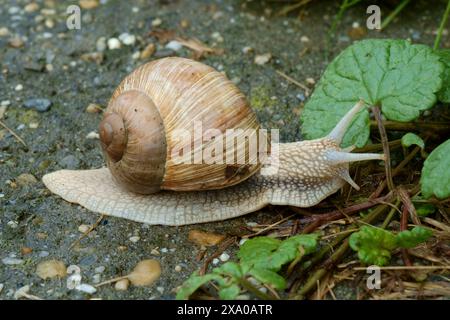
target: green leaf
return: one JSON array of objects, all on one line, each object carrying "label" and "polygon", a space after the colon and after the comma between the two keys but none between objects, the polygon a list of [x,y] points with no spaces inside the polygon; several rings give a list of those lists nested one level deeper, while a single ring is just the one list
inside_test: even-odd
[{"label": "green leaf", "polygon": [[421,137],[413,133],[407,133],[401,138],[401,142],[404,147],[409,147],[414,144],[415,145],[419,146],[422,150],[425,147],[424,142]]},{"label": "green leaf", "polygon": [[213,273],[220,274],[224,274],[232,276],[237,278],[241,278],[243,275],[240,265],[234,262],[226,262],[226,263],[222,265],[219,267],[213,269]]},{"label": "green leaf", "polygon": [[427,241],[433,234],[431,230],[422,227],[416,226],[411,230],[401,231],[403,232],[398,233],[396,237],[398,246],[404,248],[410,248],[414,247],[423,242]]},{"label": "green leaf", "polygon": [[219,289],[219,295],[220,299],[225,300],[234,300],[239,295],[240,291],[240,289],[238,285],[234,284],[230,285],[230,286]]},{"label": "green leaf", "polygon": [[[306,104],[302,114],[303,134],[308,139],[314,139],[322,137],[329,133],[346,112],[361,98],[370,105],[381,105],[382,111],[386,118],[397,121],[410,121],[415,119],[419,116],[421,111],[431,108],[436,100],[436,93],[441,87],[441,77],[444,67],[439,58],[429,47],[422,45],[414,45],[405,40],[371,39],[357,42],[340,53],[326,69],[313,94]],[[365,145],[369,137],[369,114],[367,110],[363,110],[355,118],[344,138],[343,146],[355,145],[361,147]]]},{"label": "green leaf", "polygon": [[421,190],[424,198],[429,198],[433,196],[439,199],[443,199],[450,196],[450,139],[434,149],[425,161],[422,171],[421,182]]},{"label": "green leaf", "polygon": [[420,217],[425,217],[435,212],[436,211],[436,207],[434,205],[427,203],[416,203],[414,204],[416,211],[417,215]]},{"label": "green leaf", "polygon": [[438,98],[441,102],[450,103],[450,50],[446,49],[448,50],[439,50],[435,51],[440,58],[440,60],[444,65],[444,70],[442,75],[442,79],[443,81],[442,86],[439,92],[438,93]]},{"label": "green leaf", "polygon": [[396,248],[396,237],[391,232],[370,226],[363,226],[359,231],[352,234],[349,239],[349,244],[352,249],[358,252],[359,259],[363,262],[370,265],[374,264],[380,266],[386,265],[390,260],[392,250]]},{"label": "green leaf", "polygon": [[286,280],[281,276],[275,272],[267,269],[261,268],[252,268],[249,272],[249,274],[253,276],[256,279],[263,283],[272,285],[275,288],[281,290],[285,288],[286,286]]},{"label": "green leaf", "polygon": [[301,252],[299,247],[302,246],[306,255],[307,254],[312,252],[316,249],[317,243],[317,234],[310,234],[306,235],[299,235],[291,237],[286,240],[282,241],[276,239],[265,237],[257,237],[246,241],[240,248],[238,256],[241,260],[242,269],[250,270],[254,267],[258,268],[271,270],[276,272],[280,270],[283,265],[297,258]]},{"label": "green leaf", "polygon": [[223,283],[224,279],[220,276],[216,274],[207,274],[203,276],[198,275],[198,273],[194,272],[183,284],[180,289],[177,293],[176,298],[178,300],[184,300],[188,299],[190,295],[203,285],[207,283],[212,280],[219,281]]}]

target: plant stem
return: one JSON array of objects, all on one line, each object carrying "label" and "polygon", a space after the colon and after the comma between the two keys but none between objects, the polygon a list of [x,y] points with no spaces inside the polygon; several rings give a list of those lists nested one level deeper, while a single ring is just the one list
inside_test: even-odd
[{"label": "plant stem", "polygon": [[[364,153],[378,151],[383,149],[383,145],[380,143],[376,144],[372,144],[365,146],[361,148],[357,148],[352,151],[355,153]],[[396,148],[401,146],[401,139],[396,139],[398,140],[389,141],[389,148],[392,149]]]},{"label": "plant stem", "polygon": [[411,0],[403,0],[388,16],[384,19],[381,25],[381,30],[385,29],[388,25],[401,11],[410,1]]},{"label": "plant stem", "polygon": [[264,300],[272,300],[276,298],[272,296],[265,293],[261,291],[250,283],[250,282],[243,278],[236,278],[243,288],[252,293],[258,298]]},{"label": "plant stem", "polygon": [[392,173],[390,157],[390,152],[389,147],[388,140],[385,128],[382,121],[381,115],[381,111],[379,106],[374,106],[373,108],[373,112],[377,122],[380,135],[383,147],[383,151],[385,156],[385,161],[386,179],[389,190],[392,191],[396,188],[395,187],[392,176]]},{"label": "plant stem", "polygon": [[450,13],[450,0],[447,2],[447,6],[443,16],[441,20],[440,26],[437,34],[435,39],[434,46],[434,50],[437,50],[439,47],[443,31],[444,28],[447,22],[449,13]]}]

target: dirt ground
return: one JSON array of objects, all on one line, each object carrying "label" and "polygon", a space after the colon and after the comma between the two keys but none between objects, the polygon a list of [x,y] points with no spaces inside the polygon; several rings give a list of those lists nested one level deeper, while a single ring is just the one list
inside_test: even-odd
[{"label": "dirt ground", "polygon": [[[8,262],[0,262],[0,299],[13,299],[15,290],[26,285],[31,285],[30,293],[45,299],[174,299],[174,289],[204,263],[195,259],[199,248],[187,240],[188,230],[197,229],[226,234],[251,222],[260,222],[274,214],[273,208],[228,221],[183,227],[151,226],[111,217],[104,218],[98,227],[77,245],[70,247],[80,236],[79,225],[93,225],[99,217],[79,206],[70,204],[49,192],[41,181],[43,174],[63,168],[84,169],[102,167],[103,161],[98,140],[85,137],[97,128],[102,114],[85,112],[91,102],[105,107],[114,89],[125,75],[147,61],[170,55],[188,57],[193,53],[185,48],[173,52],[148,34],[154,29],[175,30],[177,36],[197,38],[209,46],[223,49],[223,54],[207,56],[201,61],[225,72],[247,96],[264,128],[279,128],[283,142],[301,139],[299,117],[305,97],[303,90],[279,76],[278,70],[305,84],[318,79],[330,60],[359,37],[409,38],[416,42],[432,45],[445,4],[440,2],[414,1],[382,32],[364,30],[366,15],[366,5],[362,4],[347,11],[335,33],[336,41],[328,42],[327,32],[338,7],[338,1],[313,1],[298,17],[298,11],[283,17],[274,16],[284,5],[278,2],[212,1],[103,1],[94,9],[82,9],[81,30],[68,30],[66,26],[66,7],[79,1],[36,1],[39,7],[27,6],[29,1],[0,0],[0,102],[6,111],[1,120],[25,141],[27,149],[7,130],[0,128],[0,259]],[[81,267],[82,282],[90,284],[127,274],[140,259],[157,258],[162,264],[162,277],[151,287],[130,287],[127,291],[119,292],[111,285],[103,286],[94,294],[67,289],[66,279],[43,280],[36,275],[36,265],[42,260],[55,259]],[[113,50],[103,47],[100,38],[111,39],[125,33],[135,37],[135,43]],[[51,107],[43,112],[24,106],[25,102],[36,97],[51,101]],[[138,58],[140,53],[151,42],[156,43],[156,51],[152,57],[145,59]],[[350,286],[335,290],[339,298],[352,298],[355,294]],[[255,55],[271,53],[270,61],[262,65],[254,64]],[[16,179],[22,174],[32,174],[36,179]],[[448,37],[444,36],[442,46],[448,47]],[[232,258],[237,247],[227,249]],[[382,6],[382,15],[390,9]]]}]

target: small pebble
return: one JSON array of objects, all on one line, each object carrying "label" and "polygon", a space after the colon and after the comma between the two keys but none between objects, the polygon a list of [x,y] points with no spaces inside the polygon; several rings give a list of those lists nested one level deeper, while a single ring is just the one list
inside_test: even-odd
[{"label": "small pebble", "polygon": [[0,283],[0,293],[1,293],[4,287],[4,284]]},{"label": "small pebble", "polygon": [[242,52],[245,54],[249,54],[249,53],[253,52],[253,48],[249,46],[246,46],[242,48]]},{"label": "small pebble", "polygon": [[119,39],[123,44],[127,46],[131,46],[135,44],[136,40],[136,37],[134,35],[127,33],[122,33],[119,37]]},{"label": "small pebble", "polygon": [[306,36],[302,36],[300,39],[301,42],[306,43],[310,41],[310,39]]},{"label": "small pebble", "polygon": [[129,238],[130,241],[134,243],[137,243],[140,239],[140,237],[138,236],[133,236]]},{"label": "small pebble", "polygon": [[267,63],[271,60],[272,56],[270,53],[265,53],[267,54],[257,55],[256,55],[254,59],[254,63],[258,65],[263,65]]},{"label": "small pebble", "polygon": [[11,46],[13,48],[19,48],[23,47],[25,43],[23,39],[19,37],[12,37],[8,42],[9,46]]},{"label": "small pebble", "polygon": [[161,273],[161,266],[158,260],[149,259],[147,260],[143,260],[138,263],[133,270],[128,276],[128,278],[133,285],[138,286],[146,286],[150,285],[154,282],[160,277]]},{"label": "small pebble", "polygon": [[105,51],[105,50],[107,46],[106,42],[106,38],[105,37],[101,37],[97,39],[96,43],[96,47],[97,51],[101,52]]},{"label": "small pebble", "polygon": [[28,247],[22,247],[21,250],[21,254],[24,255],[30,254],[33,250],[32,248]]},{"label": "small pebble", "polygon": [[22,91],[23,89],[23,85],[22,84],[18,84],[17,86],[16,84],[15,91]]},{"label": "small pebble", "polygon": [[2,259],[2,263],[6,265],[18,265],[23,263],[24,261],[21,259],[9,257],[5,257],[7,258]]},{"label": "small pebble", "polygon": [[248,239],[246,238],[242,238],[239,242],[239,244],[240,246],[244,244]]},{"label": "small pebble", "polygon": [[81,224],[78,228],[78,230],[80,233],[84,233],[83,234],[88,232],[90,228],[90,226],[85,224]]},{"label": "small pebble", "polygon": [[182,47],[181,43],[175,40],[174,40],[170,41],[170,42],[166,44],[165,48],[175,51],[179,51]]},{"label": "small pebble", "polygon": [[30,122],[29,124],[29,128],[31,129],[35,129],[39,127],[39,123],[37,122]]},{"label": "small pebble", "polygon": [[15,6],[11,6],[8,10],[8,12],[10,15],[14,15],[20,12],[20,7]]},{"label": "small pebble", "polygon": [[163,294],[165,289],[164,288],[164,287],[159,286],[155,289],[162,295]]},{"label": "small pebble", "polygon": [[163,253],[167,253],[168,251],[168,249],[166,248],[162,248],[161,251]]},{"label": "small pebble", "polygon": [[145,59],[149,58],[155,53],[156,49],[156,47],[154,43],[150,43],[144,48],[140,54],[140,59]]},{"label": "small pebble", "polygon": [[176,265],[175,267],[175,271],[178,272],[179,272],[183,269],[182,268],[180,265]]},{"label": "small pebble", "polygon": [[11,104],[10,100],[4,100],[2,101],[1,101],[0,105],[3,106],[9,106]]},{"label": "small pebble", "polygon": [[26,186],[38,182],[36,178],[31,174],[25,173],[23,173],[16,178],[15,181],[19,186]]},{"label": "small pebble", "polygon": [[49,110],[52,104],[53,103],[49,100],[44,98],[32,98],[34,99],[29,99],[25,101],[23,105],[27,108],[33,108],[38,111],[41,112],[45,112]]},{"label": "small pebble", "polygon": [[86,139],[99,139],[100,137],[98,133],[94,131],[89,132],[86,136]]},{"label": "small pebble", "polygon": [[94,103],[90,103],[86,108],[86,112],[91,113],[98,113],[102,111],[102,107],[99,105]]},{"label": "small pebble", "polygon": [[33,2],[32,2],[28,4],[24,7],[24,11],[28,13],[31,13],[37,11],[39,9],[39,5],[37,3]]},{"label": "small pebble", "polygon": [[229,254],[228,254],[224,252],[225,253],[222,253],[219,257],[219,259],[223,262],[225,262],[229,260],[230,258]]},{"label": "small pebble", "polygon": [[66,274],[67,270],[66,267],[62,261],[54,260],[48,260],[46,261],[40,262],[37,266],[36,270],[36,274],[41,278],[43,279],[52,278],[56,277],[61,278],[65,277],[67,273]]},{"label": "small pebble", "polygon": [[97,0],[79,0],[79,4],[82,9],[93,9],[99,6],[99,1]]},{"label": "small pebble", "polygon": [[211,37],[218,42],[222,43],[224,40],[224,39],[219,32],[215,32],[211,34]]},{"label": "small pebble", "polygon": [[156,27],[161,25],[162,24],[162,20],[159,18],[157,18],[153,20],[151,24],[152,24],[153,27]]},{"label": "small pebble", "polygon": [[160,252],[156,249],[152,249],[150,253],[153,255],[159,256],[160,254]]},{"label": "small pebble", "polygon": [[9,29],[5,27],[1,27],[0,30],[0,37],[4,37],[9,35]]},{"label": "small pebble", "polygon": [[116,38],[109,38],[107,42],[108,49],[111,50],[120,49],[121,47],[121,42]]},{"label": "small pebble", "polygon": [[93,283],[97,284],[100,283],[101,279],[101,275],[99,274],[95,274],[92,279]]},{"label": "small pebble", "polygon": [[213,265],[217,265],[220,261],[218,258],[214,258],[212,262]]},{"label": "small pebble", "polygon": [[95,270],[96,273],[102,273],[104,272],[106,268],[103,266],[98,266],[100,267],[96,267]]},{"label": "small pebble", "polygon": [[120,291],[126,291],[128,288],[130,283],[128,279],[121,279],[115,283],[115,290]]},{"label": "small pebble", "polygon": [[11,228],[14,229],[16,229],[18,226],[18,222],[16,221],[10,220],[12,221],[8,221],[7,225]]},{"label": "small pebble", "polygon": [[77,290],[85,293],[92,294],[96,292],[97,291],[96,288],[91,285],[87,284],[80,284],[75,287],[76,291]]},{"label": "small pebble", "polygon": [[309,77],[310,78],[308,78],[305,80],[307,84],[312,85],[314,85],[316,83],[314,79]]},{"label": "small pebble", "polygon": [[38,255],[38,256],[42,258],[45,257],[49,256],[49,252],[47,251],[40,251]]}]

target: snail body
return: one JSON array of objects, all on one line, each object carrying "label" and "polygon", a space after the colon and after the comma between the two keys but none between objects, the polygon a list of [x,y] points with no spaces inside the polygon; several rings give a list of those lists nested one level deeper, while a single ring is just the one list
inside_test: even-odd
[{"label": "snail body", "polygon": [[[50,190],[70,202],[79,204],[92,211],[150,224],[181,225],[222,220],[253,212],[269,204],[305,207],[313,206],[338,190],[347,182],[357,189],[347,170],[350,162],[384,158],[383,154],[353,154],[339,147],[346,130],[356,114],[365,107],[360,101],[349,111],[326,137],[315,140],[276,144],[278,153],[276,170],[265,170],[270,166],[245,148],[245,143],[237,144],[236,155],[241,151],[246,160],[237,165],[222,163],[178,163],[170,151],[178,144],[170,133],[176,130],[193,131],[192,122],[197,120],[202,123],[204,129],[240,129],[244,132],[248,129],[258,131],[260,127],[253,112],[240,92],[224,75],[201,63],[181,58],[164,58],[142,66],[125,78],[113,94],[99,128],[102,147],[108,168],[88,170],[61,170],[45,175],[42,180]],[[181,145],[181,150],[189,150],[182,156],[192,159],[197,151],[204,151],[210,146],[189,141]]]}]

